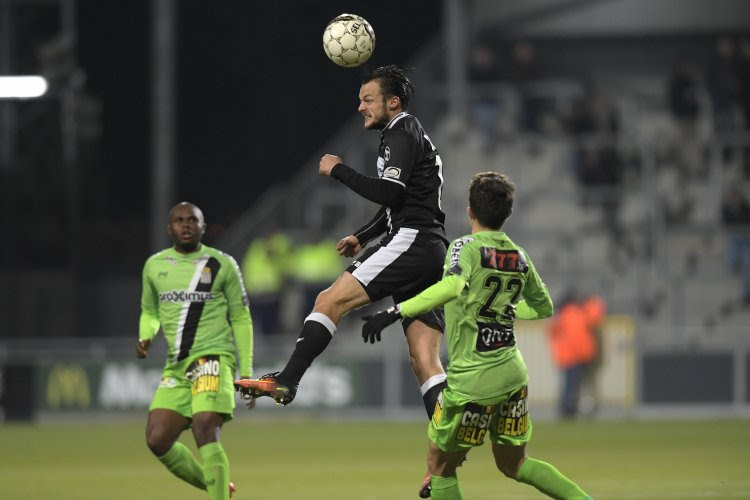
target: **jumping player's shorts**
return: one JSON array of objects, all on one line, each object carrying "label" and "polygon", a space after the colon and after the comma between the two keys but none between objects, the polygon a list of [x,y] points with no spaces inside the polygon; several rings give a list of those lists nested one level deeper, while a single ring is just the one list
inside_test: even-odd
[{"label": "jumping player's shorts", "polygon": [[[397,232],[387,235],[376,245],[369,248],[346,269],[362,284],[372,303],[391,295],[397,304],[412,297],[441,279],[443,263],[447,249],[445,242],[438,236],[428,232],[421,232],[416,229],[400,228]],[[416,318],[439,331],[444,331],[444,321],[442,307],[414,318],[406,318],[401,322],[405,330]]]},{"label": "jumping player's shorts", "polygon": [[491,401],[468,402],[459,398],[448,388],[443,389],[428,429],[428,438],[444,452],[450,452],[469,449],[483,444],[485,436],[489,434],[491,443],[518,446],[531,440],[532,424],[528,414],[527,399],[527,386],[523,386]]},{"label": "jumping player's shorts", "polygon": [[153,397],[149,410],[160,409],[169,409],[177,412],[189,419],[197,412],[212,412],[224,415],[225,420],[231,419],[235,405],[235,397],[233,383],[235,368],[233,356],[223,355],[198,355],[189,357],[176,364],[167,366],[163,371],[161,381]]}]

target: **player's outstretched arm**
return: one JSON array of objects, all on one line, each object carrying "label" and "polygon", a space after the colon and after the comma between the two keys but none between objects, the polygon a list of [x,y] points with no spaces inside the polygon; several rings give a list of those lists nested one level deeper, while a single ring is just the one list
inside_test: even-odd
[{"label": "player's outstretched arm", "polygon": [[362,319],[366,321],[362,329],[363,341],[373,343],[381,340],[381,331],[403,317],[414,317],[441,306],[457,297],[466,286],[466,282],[461,276],[450,274],[410,299],[373,315],[364,316]]}]

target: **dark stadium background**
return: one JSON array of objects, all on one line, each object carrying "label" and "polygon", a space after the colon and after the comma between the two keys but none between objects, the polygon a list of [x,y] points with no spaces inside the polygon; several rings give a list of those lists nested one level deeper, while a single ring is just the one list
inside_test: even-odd
[{"label": "dark stadium background", "polygon": [[[300,168],[317,168],[311,156],[356,110],[361,70],[341,68],[328,61],[322,49],[322,33],[327,22],[342,12],[356,12],[372,22],[378,35],[373,64],[406,63],[422,45],[440,35],[440,2],[317,2],[308,0],[291,2],[175,2],[175,200],[191,200],[203,209],[210,224],[208,242],[214,240],[272,184],[284,181]],[[63,3],[10,1],[9,67],[0,69],[3,74],[54,74],[72,60],[81,80],[75,114],[80,135],[75,185],[71,188],[62,157],[61,101],[51,96],[62,87],[50,78],[51,90],[43,100],[5,103],[15,108],[20,128],[13,147],[16,165],[0,171],[0,219],[9,242],[0,253],[3,266],[34,268],[75,267],[79,276],[94,273],[137,273],[144,257],[152,250],[150,200],[150,171],[152,164],[152,38],[154,10],[152,2],[103,2],[83,0],[74,3],[76,47],[65,51],[57,45]],[[389,26],[380,33],[377,26]]]},{"label": "dark stadium background", "polygon": [[[373,63],[407,63],[414,51],[440,33],[440,2],[401,2],[390,0],[383,2],[263,2],[177,2],[177,76],[176,199],[196,202],[205,211],[213,238],[272,184],[282,182],[300,168],[317,168],[310,155],[356,110],[360,70],[338,67],[326,59],[322,47],[322,33],[327,21],[346,10],[361,14],[374,25],[378,38]],[[103,142],[88,168],[98,170],[95,198],[104,202],[83,212],[107,219],[106,224],[133,228],[137,232],[115,233],[106,244],[131,249],[109,263],[136,272],[149,249],[148,226],[149,209],[151,45],[150,2],[79,2],[80,63],[87,76],[87,90],[102,99]],[[377,27],[387,25],[388,31],[379,33]]]}]

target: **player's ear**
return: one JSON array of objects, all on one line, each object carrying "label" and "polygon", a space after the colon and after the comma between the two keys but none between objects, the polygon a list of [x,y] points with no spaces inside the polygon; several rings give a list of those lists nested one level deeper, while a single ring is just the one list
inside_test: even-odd
[{"label": "player's ear", "polygon": [[389,110],[395,110],[399,108],[400,106],[400,99],[396,96],[392,96],[389,101]]},{"label": "player's ear", "polygon": [[472,207],[467,207],[466,212],[467,210],[467,215],[469,219],[470,220],[474,220],[475,218],[474,214],[471,208]]}]

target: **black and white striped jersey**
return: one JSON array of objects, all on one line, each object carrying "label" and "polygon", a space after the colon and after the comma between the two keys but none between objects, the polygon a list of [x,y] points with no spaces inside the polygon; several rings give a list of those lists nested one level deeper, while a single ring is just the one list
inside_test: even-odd
[{"label": "black and white striped jersey", "polygon": [[441,206],[441,199],[443,183],[442,161],[437,151],[417,118],[405,112],[400,112],[381,130],[379,152],[377,162],[377,178],[363,176],[343,164],[335,166],[331,175],[365,198],[381,204],[381,209],[371,221],[354,233],[363,245],[385,232],[392,233],[403,227],[416,229],[435,234],[447,242],[444,226],[445,216]]}]

